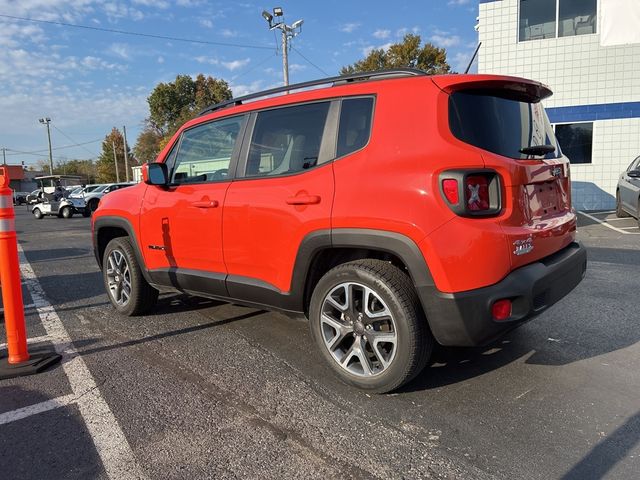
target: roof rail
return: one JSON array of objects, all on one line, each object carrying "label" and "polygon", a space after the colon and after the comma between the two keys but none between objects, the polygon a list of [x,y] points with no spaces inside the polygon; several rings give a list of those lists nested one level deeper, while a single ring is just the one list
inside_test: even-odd
[{"label": "roof rail", "polygon": [[366,72],[361,72],[350,74],[319,79],[271,89],[246,95],[241,97],[235,98],[212,105],[202,110],[198,115],[201,116],[226,107],[241,105],[246,101],[269,96],[274,94],[292,91],[331,83],[335,86],[354,82],[412,76],[417,76],[428,75],[424,71],[412,68],[399,68],[394,69]]}]

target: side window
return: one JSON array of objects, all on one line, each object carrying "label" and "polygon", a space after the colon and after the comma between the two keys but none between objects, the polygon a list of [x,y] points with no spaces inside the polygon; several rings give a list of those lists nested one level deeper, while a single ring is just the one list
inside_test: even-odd
[{"label": "side window", "polygon": [[270,176],[295,173],[312,168],[317,165],[322,140],[330,102],[322,102],[263,111],[258,113],[248,154],[245,176],[249,177]]},{"label": "side window", "polygon": [[227,179],[231,159],[242,124],[245,116],[239,116],[211,122],[191,128],[183,133],[179,149],[175,158],[175,164],[172,171],[171,182],[177,184],[222,181]]},{"label": "side window", "polygon": [[356,98],[352,99],[346,99],[342,101],[340,116],[340,123],[338,137],[337,156],[340,157],[358,150],[366,145],[370,137],[372,113],[373,109],[373,98]]}]

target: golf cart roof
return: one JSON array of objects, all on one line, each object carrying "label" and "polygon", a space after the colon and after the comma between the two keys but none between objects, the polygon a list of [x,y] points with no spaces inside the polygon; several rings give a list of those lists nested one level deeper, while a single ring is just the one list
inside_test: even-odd
[{"label": "golf cart roof", "polygon": [[38,180],[56,180],[60,179],[71,180],[82,180],[82,177],[78,176],[66,175],[50,175],[46,176],[42,176],[36,177],[33,179]]}]

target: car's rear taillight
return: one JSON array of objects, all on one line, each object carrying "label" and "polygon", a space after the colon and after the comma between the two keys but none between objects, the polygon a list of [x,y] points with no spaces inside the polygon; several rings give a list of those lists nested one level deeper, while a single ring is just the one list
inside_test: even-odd
[{"label": "car's rear taillight", "polygon": [[440,185],[441,193],[449,207],[458,215],[472,217],[497,215],[501,210],[501,188],[499,175],[494,170],[453,170],[444,172],[440,176]]}]

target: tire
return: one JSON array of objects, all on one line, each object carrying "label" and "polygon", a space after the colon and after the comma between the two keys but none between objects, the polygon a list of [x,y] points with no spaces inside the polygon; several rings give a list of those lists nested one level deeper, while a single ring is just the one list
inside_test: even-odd
[{"label": "tire", "polygon": [[91,215],[97,209],[99,204],[99,200],[97,199],[93,199],[88,203],[87,208],[88,208],[90,213],[88,214]]},{"label": "tire", "polygon": [[640,230],[640,197],[638,200],[638,206],[636,212],[636,218],[638,223],[638,227]]},{"label": "tire", "polygon": [[118,237],[109,242],[104,252],[102,269],[105,288],[110,301],[118,313],[128,316],[134,316],[143,314],[149,310],[156,304],[158,296],[158,290],[150,286],[143,276],[140,266],[137,261],[133,248],[128,237]]},{"label": "tire", "polygon": [[73,216],[73,212],[70,207],[63,207],[61,210],[60,215],[61,213],[61,217],[67,219],[72,217]]},{"label": "tire", "polygon": [[82,210],[82,216],[85,218],[87,218],[91,216],[91,212],[86,208]]},{"label": "tire", "polygon": [[620,218],[624,218],[629,217],[629,215],[622,207],[619,190],[616,193],[616,212],[615,210],[616,217]]},{"label": "tire", "polygon": [[[388,262],[370,259],[351,262],[340,265],[327,272],[320,280],[313,291],[309,312],[311,333],[322,354],[342,381],[356,387],[376,393],[384,393],[392,391],[412,380],[425,366],[431,354],[435,342],[428,326],[414,288],[408,275]],[[367,298],[368,309],[361,308]],[[351,302],[346,300],[348,290],[350,293]],[[362,349],[353,349],[358,344]]]},{"label": "tire", "polygon": [[44,216],[40,209],[38,208],[37,208],[33,210],[33,214],[35,218],[39,220],[43,218]]}]

